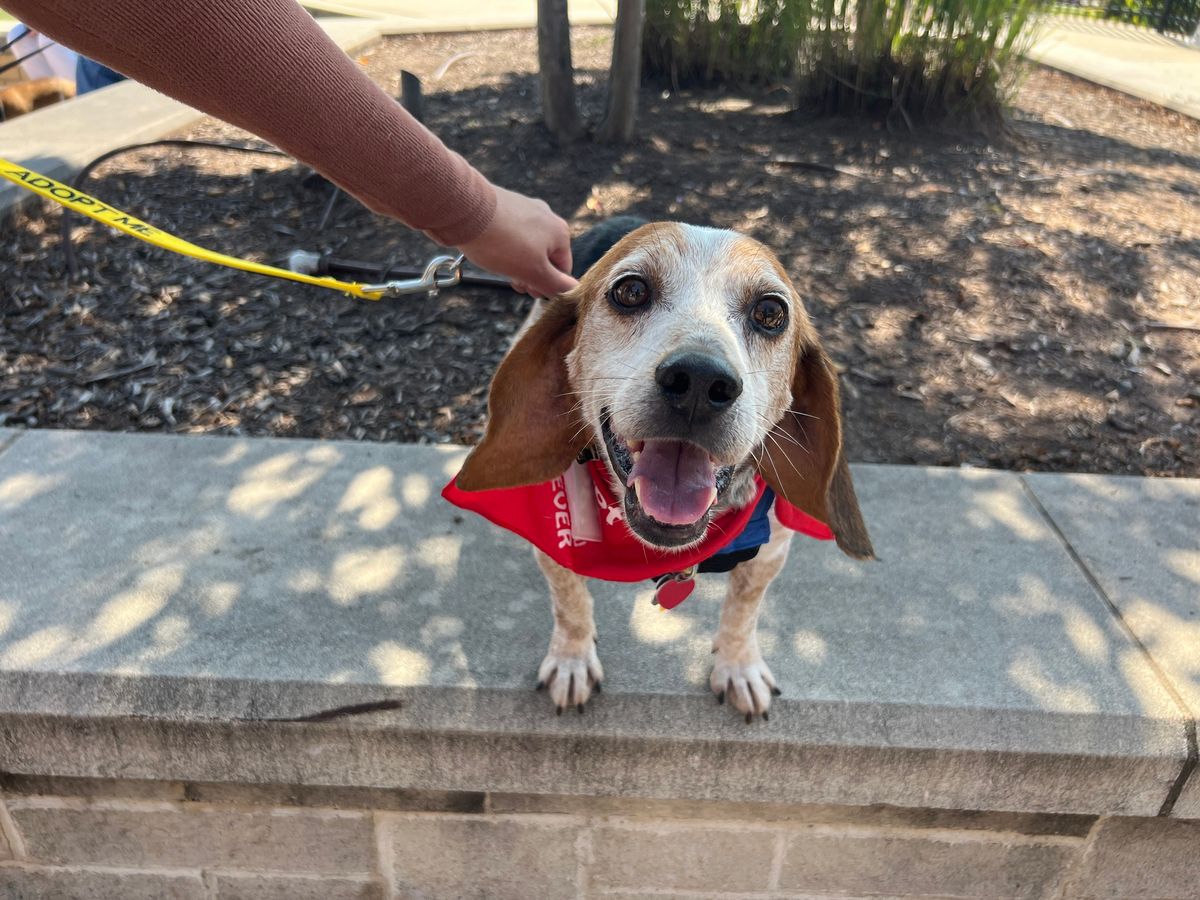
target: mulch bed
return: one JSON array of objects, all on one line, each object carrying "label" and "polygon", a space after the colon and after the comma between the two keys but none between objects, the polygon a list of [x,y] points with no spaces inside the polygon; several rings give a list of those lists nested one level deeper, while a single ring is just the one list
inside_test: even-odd
[{"label": "mulch bed", "polygon": [[[539,123],[533,32],[389,38],[364,59],[371,74],[395,94],[401,66],[424,78],[427,123],[497,183],[544,198],[579,231],[609,215],[629,213],[737,228],[770,244],[786,262],[843,376],[850,458],[859,461],[1199,476],[1200,457],[1200,122],[1048,70],[1031,70],[1016,100],[1010,134],[995,141],[960,133],[899,133],[877,125],[792,114],[782,93],[642,91],[638,138],[628,147],[553,147]],[[63,276],[58,209],[35,209],[4,230],[0,270],[0,425],[471,443],[481,435],[488,380],[528,307],[527,299],[488,289],[444,291],[439,297],[372,304],[183,260],[81,222],[72,229],[85,277],[71,286]],[[133,152],[103,165],[88,187],[103,199],[208,247],[277,263],[298,246],[376,262],[421,262],[435,251],[428,241],[343,199],[330,226],[316,228],[329,191],[289,162],[198,149]],[[581,105],[593,119],[600,113],[610,47],[607,28],[575,30]],[[247,135],[210,119],[188,132],[189,137],[243,141]]]}]

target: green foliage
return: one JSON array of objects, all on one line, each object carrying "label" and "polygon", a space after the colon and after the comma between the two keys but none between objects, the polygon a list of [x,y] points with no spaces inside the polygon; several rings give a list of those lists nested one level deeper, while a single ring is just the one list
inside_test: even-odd
[{"label": "green foliage", "polygon": [[1104,19],[1156,30],[1166,33],[1187,36],[1191,34],[1200,22],[1200,0],[1050,0],[1049,10],[1054,13]]},{"label": "green foliage", "polygon": [[797,104],[833,113],[870,113],[894,116],[911,125],[921,121],[954,120],[990,126],[1000,123],[1003,103],[1015,80],[1017,57],[1032,28],[1032,16],[1041,0],[724,0],[647,0],[643,69],[651,77],[665,77],[673,86],[731,84],[782,85],[792,91]]}]

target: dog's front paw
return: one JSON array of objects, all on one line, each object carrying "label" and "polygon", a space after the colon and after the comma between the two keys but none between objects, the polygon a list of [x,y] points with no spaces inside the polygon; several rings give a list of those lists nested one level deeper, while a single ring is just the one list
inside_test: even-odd
[{"label": "dog's front paw", "polygon": [[538,689],[547,688],[559,715],[569,706],[574,706],[582,715],[584,705],[594,690],[599,693],[603,672],[596,650],[594,638],[590,636],[584,639],[573,640],[562,634],[556,629],[551,641],[549,650],[538,671]]},{"label": "dog's front paw", "polygon": [[761,714],[764,720],[769,719],[768,711],[772,696],[779,696],[781,693],[769,668],[756,649],[744,651],[736,656],[726,656],[719,647],[715,650],[716,660],[710,681],[711,688],[716,695],[719,703],[724,703],[726,699],[740,712],[744,714],[746,722],[750,723],[754,715]]}]

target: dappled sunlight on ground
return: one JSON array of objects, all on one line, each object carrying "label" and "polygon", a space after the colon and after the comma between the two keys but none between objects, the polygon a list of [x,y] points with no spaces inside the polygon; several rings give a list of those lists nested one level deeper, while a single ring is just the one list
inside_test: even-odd
[{"label": "dappled sunlight on ground", "polygon": [[394,641],[383,641],[370,650],[368,656],[382,683],[391,686],[413,686],[426,683],[430,672],[430,664],[428,658],[423,654],[400,645]]},{"label": "dappled sunlight on ground", "polygon": [[635,639],[653,646],[672,643],[688,635],[696,624],[695,619],[685,611],[679,610],[668,611],[649,603],[650,591],[638,591],[630,610],[630,627]]},{"label": "dappled sunlight on ground", "polygon": [[1185,550],[1181,549],[1168,549],[1163,552],[1162,557],[1163,564],[1173,573],[1200,586],[1200,549]]},{"label": "dappled sunlight on ground", "polygon": [[241,482],[230,494],[227,507],[233,512],[259,519],[268,518],[279,504],[302,494],[318,480],[340,458],[338,452],[331,446],[315,448],[304,453],[285,453],[277,455],[249,469],[244,475]]},{"label": "dappled sunlight on ground", "polygon": [[1157,603],[1147,600],[1136,600],[1122,610],[1130,622],[1136,623],[1138,635],[1153,657],[1160,662],[1170,671],[1184,677],[1191,683],[1193,696],[1200,696],[1200,617],[1194,612],[1187,618]]},{"label": "dappled sunlight on ground", "polygon": [[406,552],[399,544],[377,549],[349,551],[339,554],[333,564],[327,587],[330,597],[336,604],[345,606],[355,602],[363,595],[382,593],[393,587],[404,568]]},{"label": "dappled sunlight on ground", "polygon": [[1024,498],[1009,491],[991,491],[981,490],[974,494],[971,501],[975,511],[971,521],[986,523],[979,526],[985,528],[994,527],[997,523],[1003,525],[1013,535],[1023,540],[1030,541],[1045,540],[1045,524],[1032,515],[1028,503]]},{"label": "dappled sunlight on ground", "polygon": [[[421,509],[428,504],[433,493],[429,479],[414,475],[406,475],[403,480],[401,492],[404,501],[410,508]],[[457,463],[455,470],[457,472]]]},{"label": "dappled sunlight on ground", "polygon": [[401,506],[391,494],[394,475],[389,468],[378,466],[356,475],[343,496],[337,508],[338,513],[359,512],[357,523],[360,528],[375,531],[384,529],[395,520],[401,511]]},{"label": "dappled sunlight on ground", "polygon": [[0,638],[4,635],[12,624],[16,615],[17,606],[13,603],[5,600],[0,600]]},{"label": "dappled sunlight on ground", "polygon": [[436,536],[423,539],[416,549],[416,557],[423,565],[438,572],[439,579],[446,582],[453,579],[457,568],[463,543],[461,538],[450,536]]},{"label": "dappled sunlight on ground", "polygon": [[819,664],[825,661],[828,651],[828,644],[819,634],[807,629],[800,629],[793,634],[792,649],[803,660],[812,664]]},{"label": "dappled sunlight on ground", "polygon": [[1099,664],[1108,660],[1110,655],[1110,642],[1093,618],[1076,609],[1063,612],[1063,630],[1076,652],[1092,663]]},{"label": "dappled sunlight on ground", "polygon": [[56,654],[72,640],[72,631],[62,626],[47,626],[28,633],[24,638],[8,643],[0,656],[0,664],[11,669],[21,669],[35,666],[45,661]]},{"label": "dappled sunlight on ground", "polygon": [[[551,629],[550,599],[527,544],[441,502],[437,491],[462,460],[461,449],[159,438],[126,449],[123,436],[33,432],[0,456],[0,483],[44,484],[19,507],[29,535],[0,526],[4,564],[49,573],[44,586],[9,577],[0,593],[0,665],[9,670],[79,671],[443,688],[528,688],[528,715],[546,712],[531,686]],[[785,573],[769,588],[758,631],[761,651],[786,693],[781,701],[890,704],[1171,718],[1176,707],[1100,598],[1096,596],[1015,475],[985,471],[862,466],[854,475],[881,561],[865,564],[846,559],[832,544],[796,537]],[[725,576],[703,576],[695,593],[682,607],[665,613],[650,603],[650,584],[592,584],[608,695],[706,695]],[[1143,597],[1127,610],[1143,641],[1168,667],[1196,680],[1200,625]],[[1195,585],[1195,553],[1172,543],[1158,550],[1162,566]],[[1140,541],[1155,531],[1140,515],[1127,524]],[[1108,487],[1130,501],[1137,497],[1118,479]],[[73,520],[80,508],[91,510],[86,524]]]},{"label": "dappled sunlight on ground", "polygon": [[223,615],[229,611],[237,600],[241,592],[241,588],[238,584],[227,581],[220,581],[207,586],[201,595],[201,605],[205,613],[212,617],[217,617]]},{"label": "dappled sunlight on ground", "polygon": [[22,473],[0,481],[0,511],[10,512],[37,496],[58,487],[63,481],[62,476],[50,476]]},{"label": "dappled sunlight on ground", "polygon": [[180,590],[185,574],[182,566],[174,565],[149,570],[139,576],[135,585],[112,598],[100,608],[72,651],[71,655],[89,652],[114,642],[155,619],[166,607],[171,598]]},{"label": "dappled sunlight on ground", "polygon": [[1086,684],[1070,684],[1057,681],[1046,670],[1040,657],[1027,648],[1017,652],[1008,669],[1013,682],[1035,700],[1040,708],[1075,713],[1097,712],[1099,708]]},{"label": "dappled sunlight on ground", "polygon": [[149,645],[136,654],[128,661],[118,665],[116,671],[125,674],[146,674],[148,666],[177,652],[191,637],[189,620],[180,615],[166,615],[159,619],[152,630]]}]

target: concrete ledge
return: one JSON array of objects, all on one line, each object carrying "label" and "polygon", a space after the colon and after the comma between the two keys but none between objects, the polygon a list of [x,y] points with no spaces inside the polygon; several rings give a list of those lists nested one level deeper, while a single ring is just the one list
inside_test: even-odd
[{"label": "concrete ledge", "polygon": [[[1077,553],[1124,624],[1147,650],[1180,705],[1186,708],[1193,722],[1200,713],[1200,482],[1085,475],[1063,476],[1031,475],[1027,479],[1073,551]],[[1176,816],[1200,819],[1200,777],[1196,773],[1196,735],[1194,727],[1189,731],[1190,777],[1173,809]]]},{"label": "concrete ledge", "polygon": [[[1191,720],[1169,682],[1093,587],[1036,496],[1068,481],[995,472],[860,466],[855,475],[883,562],[855,565],[824,544],[802,540],[772,593],[760,632],[765,652],[785,690],[769,723],[749,727],[713,701],[705,685],[723,578],[711,576],[681,609],[659,614],[638,587],[594,584],[606,690],[583,716],[557,716],[531,685],[550,630],[544,585],[522,542],[444,504],[436,493],[462,457],[459,449],[354,443],[0,430],[0,544],[0,770],[17,775],[213,781],[719,801],[839,804],[1154,816],[1177,788],[1189,761]],[[1195,491],[1194,482],[1155,482],[1156,489]],[[354,706],[389,702],[400,708],[355,713]]]}]

